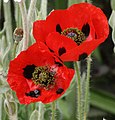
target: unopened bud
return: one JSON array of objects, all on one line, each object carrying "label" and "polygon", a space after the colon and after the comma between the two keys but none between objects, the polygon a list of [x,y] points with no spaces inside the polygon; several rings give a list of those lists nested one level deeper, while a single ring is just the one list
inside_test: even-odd
[{"label": "unopened bud", "polygon": [[21,28],[17,28],[14,30],[13,37],[16,43],[17,42],[18,42],[22,40],[23,36],[23,29]]}]

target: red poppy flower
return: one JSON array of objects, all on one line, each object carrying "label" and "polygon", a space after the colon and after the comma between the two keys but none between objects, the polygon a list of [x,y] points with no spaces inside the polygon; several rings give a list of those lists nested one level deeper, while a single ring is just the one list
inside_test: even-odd
[{"label": "red poppy flower", "polygon": [[39,20],[34,22],[33,27],[33,34],[36,41],[40,41],[45,42],[50,49],[51,50],[57,54],[63,61],[74,61],[82,59],[86,57],[94,50],[98,47],[98,45],[105,41],[106,37],[107,38],[109,31],[108,22],[106,17],[100,8],[98,8],[88,3],[81,3],[79,4],[75,4],[65,10],[56,10],[52,11],[48,17],[47,16],[46,20]]},{"label": "red poppy flower", "polygon": [[39,43],[39,44],[36,43],[31,46],[25,51],[21,52],[15,59],[10,62],[10,64],[8,74],[8,78],[7,80],[11,88],[15,91],[16,91],[17,96],[21,104],[28,104],[32,102],[36,102],[41,101],[44,103],[48,103],[53,101],[55,100],[64,94],[66,90],[69,86],[71,81],[74,74],[74,70],[72,69],[68,69],[65,65],[64,67],[63,63],[54,56],[52,56],[52,54],[48,49],[43,43]]}]

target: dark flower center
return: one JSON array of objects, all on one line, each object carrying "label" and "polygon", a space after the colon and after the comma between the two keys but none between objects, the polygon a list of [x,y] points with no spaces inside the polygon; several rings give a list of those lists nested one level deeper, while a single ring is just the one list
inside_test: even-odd
[{"label": "dark flower center", "polygon": [[23,74],[25,78],[33,80],[34,84],[37,85],[39,84],[41,87],[46,87],[44,88],[48,89],[54,86],[55,84],[54,80],[55,81],[54,75],[55,76],[56,71],[52,70],[51,68],[47,66],[43,66],[37,67],[33,64],[34,65],[28,65],[24,68],[22,69],[24,70]]},{"label": "dark flower center", "polygon": [[49,67],[45,66],[41,67],[36,67],[33,73],[32,74],[32,78],[33,82],[37,85],[40,84],[41,86],[46,88],[47,89],[48,89],[54,85],[55,83],[54,84],[55,78],[54,79],[55,72],[53,71],[51,71]]},{"label": "dark flower center", "polygon": [[86,38],[85,34],[80,30],[76,28],[68,28],[61,32],[62,36],[63,35],[74,40],[77,44],[78,45],[80,45]]}]

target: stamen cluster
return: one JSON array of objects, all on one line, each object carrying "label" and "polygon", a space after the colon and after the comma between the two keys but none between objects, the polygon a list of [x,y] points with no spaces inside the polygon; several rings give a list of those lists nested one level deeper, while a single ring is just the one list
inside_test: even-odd
[{"label": "stamen cluster", "polygon": [[51,67],[45,66],[41,67],[36,67],[33,73],[32,74],[32,79],[33,81],[36,85],[40,84],[41,87],[45,87],[47,89],[51,86],[55,84],[54,82],[55,80],[54,75],[55,75],[54,71],[51,71],[50,68]]},{"label": "stamen cluster", "polygon": [[80,30],[76,28],[69,28],[65,29],[62,33],[61,31],[61,34],[66,36],[67,37],[72,39],[78,44],[76,45],[80,45],[86,38],[84,33]]}]

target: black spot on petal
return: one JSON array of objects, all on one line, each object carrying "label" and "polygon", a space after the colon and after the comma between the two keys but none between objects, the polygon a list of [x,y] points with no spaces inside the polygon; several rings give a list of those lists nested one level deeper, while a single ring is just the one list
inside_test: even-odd
[{"label": "black spot on petal", "polygon": [[59,88],[56,92],[57,94],[61,94],[64,90],[65,89]]},{"label": "black spot on petal", "polygon": [[59,32],[61,35],[62,30],[60,25],[58,23],[56,26],[56,32]]},{"label": "black spot on petal", "polygon": [[54,51],[53,50],[49,48],[50,52],[54,53]]},{"label": "black spot on petal", "polygon": [[28,65],[24,68],[22,69],[24,70],[23,75],[25,78],[30,79],[32,78],[32,73],[33,73],[36,66],[33,64],[32,65]]},{"label": "black spot on petal", "polygon": [[87,53],[84,53],[80,55],[78,61],[79,59],[79,61],[84,59],[88,56]]},{"label": "black spot on petal", "polygon": [[84,33],[86,37],[88,37],[90,32],[90,27],[88,23],[84,24],[82,28],[82,32]]},{"label": "black spot on petal", "polygon": [[59,56],[60,56],[65,53],[66,53],[66,49],[63,47],[61,48],[59,48],[58,52]]},{"label": "black spot on petal", "polygon": [[63,64],[59,62],[56,62],[54,63],[60,67],[64,65]]},{"label": "black spot on petal", "polygon": [[95,32],[95,39],[97,39],[97,34]]},{"label": "black spot on petal", "polygon": [[37,89],[33,91],[28,92],[30,93],[25,93],[26,96],[34,97],[37,98],[40,94],[40,90],[37,90]]}]

